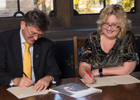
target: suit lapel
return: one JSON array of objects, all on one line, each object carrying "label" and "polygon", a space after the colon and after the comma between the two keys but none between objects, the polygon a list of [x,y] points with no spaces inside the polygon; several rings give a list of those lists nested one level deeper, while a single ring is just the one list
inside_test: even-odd
[{"label": "suit lapel", "polygon": [[[33,62],[34,72],[36,73],[39,67],[40,61],[39,62],[41,50],[39,43],[35,42],[34,44],[33,53]],[[36,80],[38,78],[37,74],[35,74]]]},{"label": "suit lapel", "polygon": [[[13,46],[13,51],[15,55],[15,59],[17,64],[17,67],[19,67],[19,70],[22,72],[23,69],[22,64],[22,56],[21,47],[20,36],[19,31],[20,33],[19,29],[18,31],[14,33],[13,37],[12,48]],[[16,66],[15,65],[15,67],[16,67]],[[21,73],[21,74],[22,74],[23,73]]]}]

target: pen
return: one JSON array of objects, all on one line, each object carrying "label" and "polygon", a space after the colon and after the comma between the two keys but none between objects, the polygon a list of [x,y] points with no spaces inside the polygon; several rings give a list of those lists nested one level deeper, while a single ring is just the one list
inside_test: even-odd
[{"label": "pen", "polygon": [[[25,77],[29,78],[28,77],[23,71],[23,73],[25,76]],[[32,85],[35,85],[35,83],[34,81]]]},{"label": "pen", "polygon": [[[85,70],[88,75],[92,78],[91,74],[89,73],[87,69]],[[95,82],[94,80],[93,82]]]},{"label": "pen", "polygon": [[28,77],[23,71],[23,73],[25,76],[25,77],[29,78]]},{"label": "pen", "polygon": [[87,69],[85,70],[88,75],[92,78],[91,74],[89,73]]}]

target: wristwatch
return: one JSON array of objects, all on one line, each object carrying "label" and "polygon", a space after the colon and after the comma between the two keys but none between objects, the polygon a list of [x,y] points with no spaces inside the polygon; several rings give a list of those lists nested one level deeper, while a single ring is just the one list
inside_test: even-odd
[{"label": "wristwatch", "polygon": [[102,68],[100,68],[99,71],[100,76],[103,76],[102,72]]},{"label": "wristwatch", "polygon": [[55,82],[54,79],[51,75],[46,75],[49,76],[52,80],[51,84],[52,82],[52,84],[56,84],[56,80]]}]

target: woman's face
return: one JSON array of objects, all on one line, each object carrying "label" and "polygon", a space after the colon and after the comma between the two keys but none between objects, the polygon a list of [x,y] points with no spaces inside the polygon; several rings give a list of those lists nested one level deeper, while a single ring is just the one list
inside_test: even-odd
[{"label": "woman's face", "polygon": [[120,27],[118,25],[118,20],[116,16],[117,15],[112,15],[108,16],[106,23],[105,22],[102,26],[102,30],[104,34],[107,38],[112,39],[116,38],[120,30]]}]

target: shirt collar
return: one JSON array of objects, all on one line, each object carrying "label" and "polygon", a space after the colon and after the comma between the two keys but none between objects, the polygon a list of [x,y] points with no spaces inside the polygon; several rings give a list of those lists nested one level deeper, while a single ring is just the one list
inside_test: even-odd
[{"label": "shirt collar", "polygon": [[25,41],[26,43],[26,41],[23,36],[22,33],[22,29],[20,29],[20,33],[21,43],[22,45]]}]

